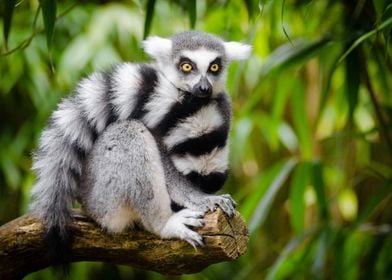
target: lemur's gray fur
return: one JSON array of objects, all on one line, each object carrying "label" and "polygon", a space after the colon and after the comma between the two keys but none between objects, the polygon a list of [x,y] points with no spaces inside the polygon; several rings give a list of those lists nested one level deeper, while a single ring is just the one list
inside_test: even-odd
[{"label": "lemur's gray fur", "polygon": [[62,100],[52,115],[40,139],[39,146],[33,160],[33,168],[37,176],[37,181],[33,188],[31,210],[42,219],[47,229],[47,234],[57,237],[60,242],[67,241],[71,218],[70,209],[73,202],[78,200],[86,212],[99,224],[110,232],[120,232],[138,221],[148,230],[164,238],[177,238],[185,240],[194,246],[202,245],[202,237],[191,228],[201,227],[204,213],[219,206],[227,215],[233,215],[235,203],[229,195],[214,195],[210,194],[221,188],[227,176],[228,162],[228,135],[230,124],[231,108],[229,99],[225,92],[226,69],[230,61],[248,58],[250,46],[235,42],[225,42],[214,36],[194,30],[178,34],[169,39],[152,36],[143,42],[144,50],[156,60],[150,64],[137,64],[125,63],[115,66],[111,71],[94,73],[80,82],[73,95]]},{"label": "lemur's gray fur", "polygon": [[[164,238],[181,238],[195,246],[202,244],[202,239],[197,233],[189,229],[188,226],[199,227],[203,225],[204,212],[213,211],[218,204],[229,215],[233,214],[234,201],[227,195],[208,195],[194,188],[189,180],[185,179],[175,168],[167,156],[161,154],[153,136],[141,122],[134,120],[112,123],[97,140],[88,158],[80,195],[80,200],[85,211],[96,221],[112,232],[120,232],[137,222],[141,224],[148,230]],[[187,207],[176,213],[170,208],[173,202]]]}]

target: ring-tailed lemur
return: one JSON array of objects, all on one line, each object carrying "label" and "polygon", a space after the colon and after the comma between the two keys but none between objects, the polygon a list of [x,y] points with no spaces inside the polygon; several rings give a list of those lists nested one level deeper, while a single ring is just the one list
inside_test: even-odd
[{"label": "ring-tailed lemur", "polygon": [[84,210],[104,228],[111,232],[120,232],[138,220],[147,229],[163,238],[181,238],[194,246],[202,244],[202,237],[189,227],[201,227],[204,214],[218,206],[229,215],[233,215],[235,203],[229,195],[211,195],[221,188],[227,176],[228,164],[228,134],[230,125],[231,109],[229,98],[225,92],[226,71],[230,61],[245,59],[249,56],[252,47],[236,42],[225,42],[214,36],[196,31],[190,31],[175,35],[169,39],[150,36],[143,44],[144,49],[156,62],[148,64],[123,63],[106,72],[95,73],[84,79],[77,86],[74,95],[64,98],[52,115],[40,139],[39,146],[33,158],[33,168],[38,178],[33,188],[31,210],[43,220],[48,237],[55,237],[59,243],[68,241],[68,227],[71,222],[70,208],[75,199],[80,202]]}]

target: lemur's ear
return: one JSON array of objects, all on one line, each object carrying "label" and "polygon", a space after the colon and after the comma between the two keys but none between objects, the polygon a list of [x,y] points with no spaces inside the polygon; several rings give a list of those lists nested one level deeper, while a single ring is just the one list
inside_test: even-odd
[{"label": "lemur's ear", "polygon": [[147,54],[156,59],[163,59],[169,57],[171,54],[172,47],[172,43],[170,39],[158,37],[156,36],[152,36],[145,39],[142,43],[143,48]]},{"label": "lemur's ear", "polygon": [[242,60],[247,59],[250,55],[252,50],[252,46],[245,44],[237,42],[224,42],[224,46],[225,48],[226,54],[229,60]]}]

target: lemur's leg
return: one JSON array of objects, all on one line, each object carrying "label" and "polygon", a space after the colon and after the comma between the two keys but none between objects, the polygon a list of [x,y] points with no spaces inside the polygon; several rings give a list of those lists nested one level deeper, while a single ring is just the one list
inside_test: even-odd
[{"label": "lemur's leg", "polygon": [[83,184],[83,191],[80,195],[82,206],[89,215],[104,228],[111,232],[121,232],[138,220],[146,229],[158,235],[162,238],[177,238],[185,240],[194,246],[203,244],[201,236],[188,227],[201,227],[203,223],[203,212],[186,209],[174,213],[171,208],[171,200],[167,190],[165,176],[160,154],[155,140],[147,128],[140,122],[134,120],[111,124],[97,140],[91,153],[87,159]]},{"label": "lemur's leg", "polygon": [[190,181],[177,170],[170,160],[168,156],[163,156],[162,158],[168,190],[171,200],[180,206],[193,210],[201,211],[205,213],[209,211],[214,211],[219,206],[229,217],[233,216],[235,212],[236,203],[229,194],[217,195],[204,193],[193,185]]}]

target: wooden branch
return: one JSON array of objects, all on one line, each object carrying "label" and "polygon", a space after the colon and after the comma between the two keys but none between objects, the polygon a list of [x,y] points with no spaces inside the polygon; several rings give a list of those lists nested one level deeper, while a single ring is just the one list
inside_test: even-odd
[{"label": "wooden branch", "polygon": [[[197,231],[204,237],[205,246],[200,248],[194,248],[184,241],[178,240],[163,240],[148,232],[138,229],[130,230],[123,234],[113,235],[104,232],[88,218],[75,211],[74,216],[74,241],[72,245],[71,262],[86,261],[99,261],[117,264],[128,265],[143,269],[156,271],[163,274],[174,275],[194,273],[198,272],[210,265],[218,262],[234,260],[243,254],[246,250],[248,239],[248,232],[243,218],[237,213],[233,218],[229,218],[218,208],[216,212],[205,214],[205,226]],[[0,227],[0,279],[10,279],[21,278],[30,273],[52,265],[51,260],[45,258],[45,248],[42,238],[43,226],[37,219],[27,214]]]}]

